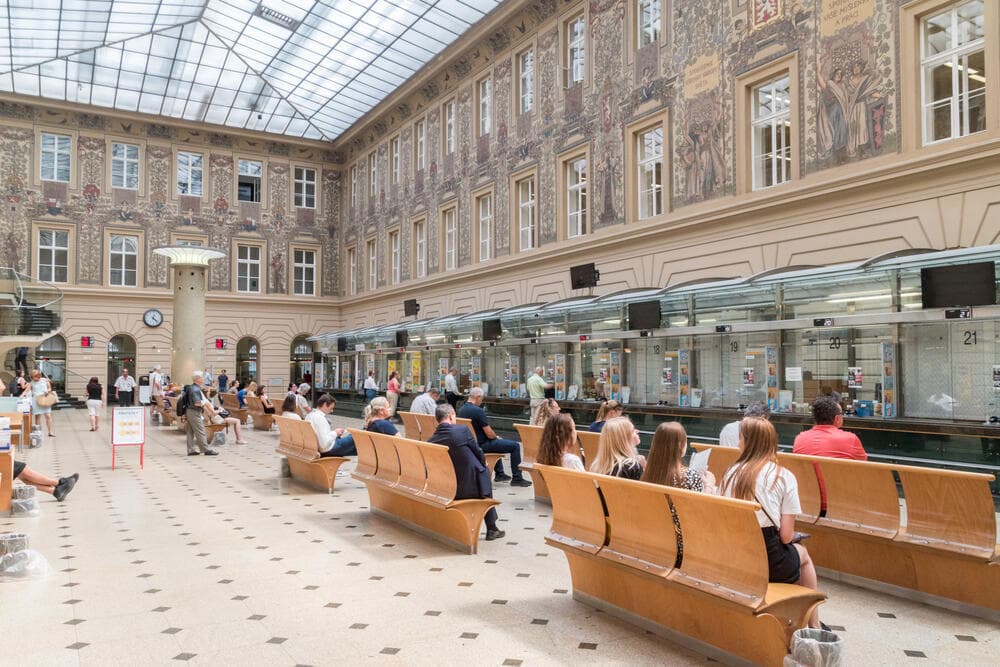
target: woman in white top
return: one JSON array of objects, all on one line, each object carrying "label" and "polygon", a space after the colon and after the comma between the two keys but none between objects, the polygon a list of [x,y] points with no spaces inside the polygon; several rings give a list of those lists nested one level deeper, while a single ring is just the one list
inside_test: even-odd
[{"label": "woman in white top", "polygon": [[301,420],[302,416],[297,412],[297,403],[295,395],[289,394],[284,399],[280,408],[280,416],[288,418]]},{"label": "woman in white top", "polygon": [[32,411],[34,415],[35,426],[39,428],[43,415],[47,428],[48,436],[54,437],[52,422],[51,406],[42,406],[37,403],[38,399],[51,393],[52,389],[51,383],[47,378],[43,377],[41,373],[37,368],[31,371],[31,391],[33,399]]},{"label": "woman in white top", "polygon": [[570,415],[561,413],[551,415],[546,421],[540,441],[537,462],[544,465],[559,466],[574,470],[586,471],[579,454],[579,447],[574,423]]},{"label": "woman in white top", "polygon": [[[799,543],[793,543],[796,517],[801,511],[795,475],[777,464],[777,436],[774,426],[766,419],[749,417],[740,422],[740,456],[726,474],[721,487],[723,495],[744,500],[756,501],[762,507],[756,513],[763,535],[768,557],[769,581],[777,583],[795,583],[813,589],[817,589],[817,575],[807,549]],[[813,610],[808,626],[815,628],[821,627],[817,610]]]}]

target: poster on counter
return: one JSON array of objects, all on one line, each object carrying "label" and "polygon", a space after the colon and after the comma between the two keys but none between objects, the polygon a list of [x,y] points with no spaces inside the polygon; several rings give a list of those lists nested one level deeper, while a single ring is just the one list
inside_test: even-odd
[{"label": "poster on counter", "polygon": [[609,356],[610,364],[610,380],[611,388],[610,399],[621,401],[621,369],[620,365],[621,361],[621,353],[617,351],[612,351]]},{"label": "poster on counter", "polygon": [[[882,416],[888,418],[892,418],[896,416],[895,394],[894,379],[895,374],[894,367],[894,345],[890,342],[882,342]],[[994,368],[994,378],[996,378],[996,368]]]},{"label": "poster on counter", "polygon": [[863,385],[863,373],[861,367],[848,367],[848,388],[855,390],[862,389]]},{"label": "poster on counter", "polygon": [[687,407],[691,405],[690,396],[690,350],[683,349],[678,351],[678,406]]},{"label": "poster on counter", "polygon": [[344,363],[340,367],[340,381],[342,390],[351,390],[351,364],[349,361]]},{"label": "poster on counter", "polygon": [[675,366],[678,354],[669,352],[664,354],[661,379],[661,384],[665,386],[670,386],[674,384],[675,380]]},{"label": "poster on counter", "polygon": [[313,374],[314,384],[317,388],[321,388],[325,387],[325,363],[320,363],[315,365],[314,373]]},{"label": "poster on counter", "polygon": [[1000,365],[993,365],[993,387],[995,391],[1000,391]]},{"label": "poster on counter", "polygon": [[512,354],[507,357],[505,371],[505,380],[507,385],[508,395],[511,398],[520,398],[520,381],[519,383],[520,369],[519,367],[520,361],[519,355]]},{"label": "poster on counter", "polygon": [[766,375],[765,379],[767,399],[768,406],[770,410],[775,411],[779,409],[778,370],[778,348],[774,346],[765,346]]},{"label": "poster on counter", "polygon": [[470,383],[472,387],[481,387],[481,356],[476,355],[470,357]]},{"label": "poster on counter", "polygon": [[553,377],[554,381],[555,396],[556,400],[564,400],[566,397],[566,355],[557,353],[554,357],[554,374],[549,377]]},{"label": "poster on counter", "polygon": [[755,371],[753,367],[744,367],[742,374],[742,382],[744,387],[755,387]]},{"label": "poster on counter", "polygon": [[422,384],[421,369],[421,353],[419,351],[411,353],[410,363],[408,367],[409,373],[409,385],[414,388],[420,387]]},{"label": "poster on counter", "polygon": [[448,374],[449,370],[449,359],[443,357],[439,358],[438,381],[439,388],[443,395],[445,387],[445,378]]}]

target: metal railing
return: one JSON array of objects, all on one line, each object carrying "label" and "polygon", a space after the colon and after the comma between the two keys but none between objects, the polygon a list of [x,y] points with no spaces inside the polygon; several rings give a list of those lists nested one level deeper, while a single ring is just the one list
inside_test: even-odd
[{"label": "metal railing", "polygon": [[10,267],[0,267],[0,337],[12,337],[30,339],[38,339],[48,337],[61,328],[62,291],[56,286],[19,273]]}]

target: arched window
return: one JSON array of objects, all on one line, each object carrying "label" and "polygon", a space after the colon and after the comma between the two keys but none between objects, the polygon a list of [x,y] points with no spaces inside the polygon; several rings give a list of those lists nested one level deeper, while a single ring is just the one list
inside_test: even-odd
[{"label": "arched window", "polygon": [[66,363],[66,341],[63,336],[56,334],[42,342],[34,351],[35,365],[52,383],[57,389],[61,388],[65,389]]},{"label": "arched window", "polygon": [[108,343],[107,372],[107,386],[112,386],[117,378],[122,374],[122,369],[127,368],[131,376],[135,377],[136,367],[136,343],[134,338],[125,334],[119,334],[111,338]]},{"label": "arched window", "polygon": [[243,383],[256,382],[260,383],[259,376],[259,343],[254,337],[244,337],[238,341],[236,359],[236,379]]},{"label": "arched window", "polygon": [[297,383],[306,382],[313,384],[314,380],[313,361],[313,345],[308,340],[306,336],[298,336],[292,342],[290,348],[290,381]]}]

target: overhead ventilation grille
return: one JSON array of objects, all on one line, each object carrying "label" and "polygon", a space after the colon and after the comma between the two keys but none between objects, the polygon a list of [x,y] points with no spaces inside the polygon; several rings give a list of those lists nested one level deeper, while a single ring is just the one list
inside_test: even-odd
[{"label": "overhead ventilation grille", "polygon": [[263,2],[257,6],[255,13],[258,16],[272,23],[288,30],[295,31],[299,25],[298,21],[287,15],[265,6]]}]

